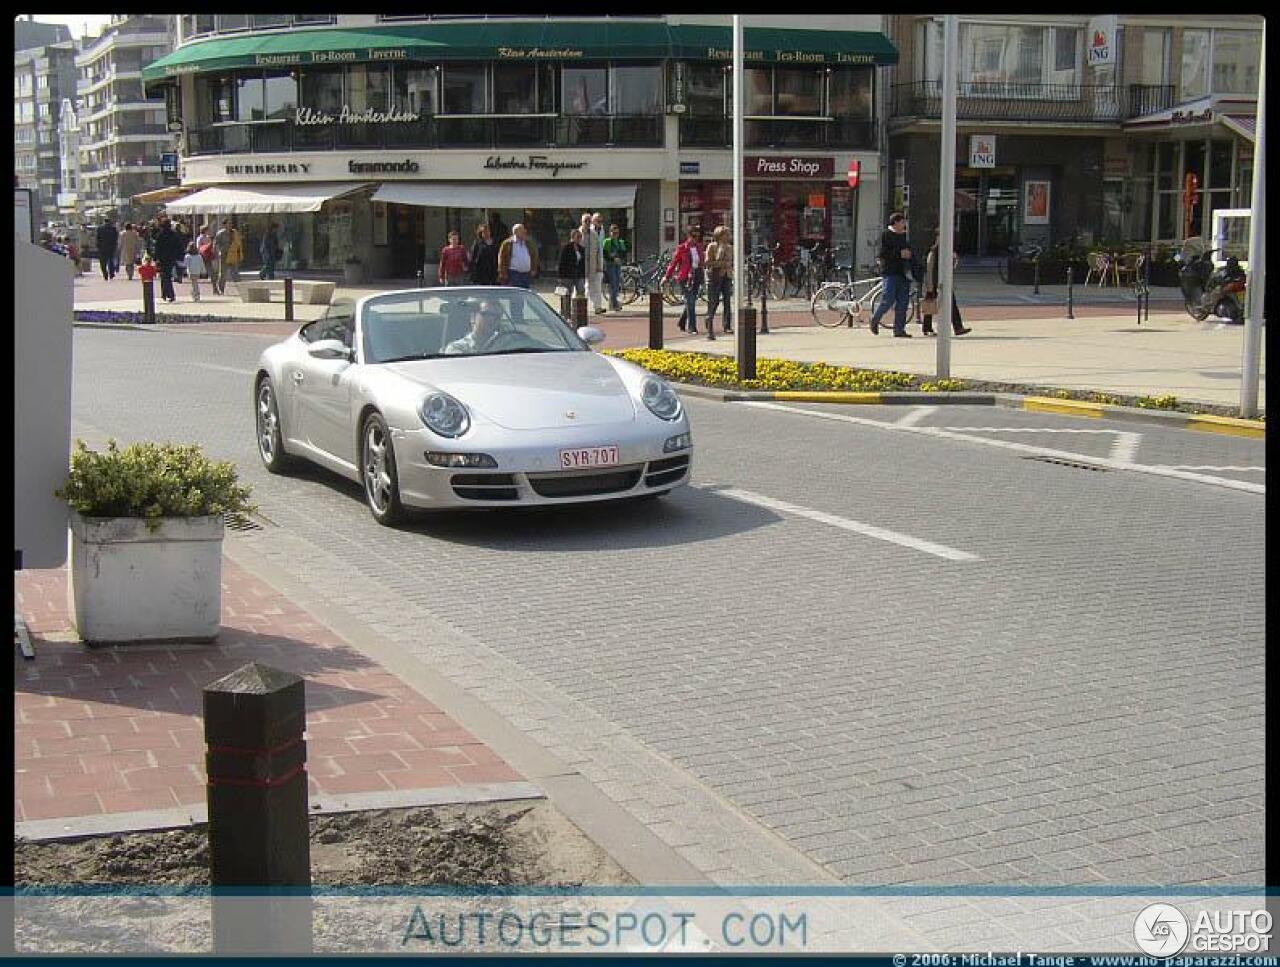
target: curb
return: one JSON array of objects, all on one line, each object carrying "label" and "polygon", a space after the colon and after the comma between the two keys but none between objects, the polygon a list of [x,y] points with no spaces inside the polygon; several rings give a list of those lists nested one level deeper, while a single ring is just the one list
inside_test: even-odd
[{"label": "curb", "polygon": [[73,329],[103,329],[116,330],[145,331],[155,331],[155,327],[128,323],[109,323],[103,322],[73,321]]},{"label": "curb", "polygon": [[754,401],[803,402],[856,405],[993,405],[1036,412],[1046,412],[1079,417],[1151,423],[1168,427],[1259,439],[1266,438],[1266,421],[1202,414],[1192,414],[1053,398],[1004,393],[952,392],[899,392],[737,391],[691,384],[672,383],[679,394],[723,402]]}]

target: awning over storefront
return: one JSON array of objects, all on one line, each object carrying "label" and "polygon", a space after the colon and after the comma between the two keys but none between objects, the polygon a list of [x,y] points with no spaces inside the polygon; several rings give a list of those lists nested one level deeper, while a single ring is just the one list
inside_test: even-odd
[{"label": "awning over storefront", "polygon": [[1231,130],[1252,142],[1256,142],[1256,116],[1244,116],[1220,115],[1219,119]]},{"label": "awning over storefront", "polygon": [[221,186],[207,188],[178,201],[166,204],[166,212],[173,214],[206,213],[223,214],[288,213],[317,212],[326,201],[364,188],[366,184],[338,183],[317,183],[306,185],[283,185],[267,184],[247,186]]},{"label": "awning over storefront", "polygon": [[566,181],[561,183],[480,182],[383,183],[373,195],[373,201],[431,207],[508,209],[577,209],[594,211],[609,208],[633,208],[637,185],[633,183]]},{"label": "awning over storefront", "polygon": [[[190,43],[143,68],[144,83],[178,75],[250,67],[290,67],[302,65],[337,65],[356,62],[433,62],[463,60],[490,60],[524,62],[683,58],[691,60],[731,60],[731,32],[729,26],[669,25],[658,22],[523,22],[505,23],[422,23],[361,28],[300,30],[216,38]],[[879,32],[827,31],[747,27],[743,38],[750,61],[786,64],[895,64],[899,55],[889,39]]]},{"label": "awning over storefront", "polygon": [[166,187],[144,192],[131,196],[130,200],[133,204],[150,205],[157,205],[175,201],[189,195],[198,189],[194,187],[174,186]]}]

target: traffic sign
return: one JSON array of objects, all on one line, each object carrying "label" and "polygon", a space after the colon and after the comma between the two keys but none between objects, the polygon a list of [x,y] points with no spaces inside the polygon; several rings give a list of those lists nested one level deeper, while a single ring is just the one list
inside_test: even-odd
[{"label": "traffic sign", "polygon": [[847,177],[847,183],[851,189],[857,189],[860,178],[860,162],[857,160],[852,160],[849,165]]}]

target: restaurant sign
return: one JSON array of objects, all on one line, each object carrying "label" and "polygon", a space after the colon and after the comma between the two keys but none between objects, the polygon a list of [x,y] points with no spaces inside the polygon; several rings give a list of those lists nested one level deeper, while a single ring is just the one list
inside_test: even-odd
[{"label": "restaurant sign", "polygon": [[[743,50],[743,61],[768,61],[785,64],[828,64],[873,65],[877,62],[874,54],[834,51],[830,53],[779,49],[775,51]],[[717,61],[731,61],[733,57],[732,48],[706,47],[705,52],[706,59]]]},{"label": "restaurant sign", "polygon": [[412,112],[390,111],[378,111],[370,108],[360,112],[352,112],[345,103],[337,115],[307,107],[300,107],[295,110],[294,124],[300,126],[309,126],[331,124],[400,123],[412,123],[421,120],[421,115]]},{"label": "restaurant sign", "polygon": [[815,179],[830,180],[834,173],[834,159],[830,157],[820,158],[785,156],[779,157],[749,156],[744,159],[744,176],[748,178],[775,179]]},{"label": "restaurant sign", "polygon": [[549,171],[553,177],[557,177],[561,170],[579,170],[588,166],[586,161],[556,161],[545,155],[528,155],[523,158],[512,156],[505,158],[499,155],[491,155],[486,160],[483,167],[487,170],[505,171],[510,170]]}]

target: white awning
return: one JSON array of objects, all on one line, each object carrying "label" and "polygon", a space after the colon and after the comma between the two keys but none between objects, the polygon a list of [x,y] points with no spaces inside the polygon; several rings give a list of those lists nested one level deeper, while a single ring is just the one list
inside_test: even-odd
[{"label": "white awning", "polygon": [[373,196],[374,201],[431,207],[509,209],[578,209],[633,208],[637,187],[636,183],[571,181],[555,182],[490,182],[464,181],[460,182],[384,182]]},{"label": "white awning", "polygon": [[207,188],[180,200],[168,203],[165,207],[166,212],[172,214],[206,213],[223,214],[286,213],[314,212],[319,210],[325,201],[363,188],[366,184],[340,183],[315,183],[311,184],[263,184],[248,186],[222,186]]}]

